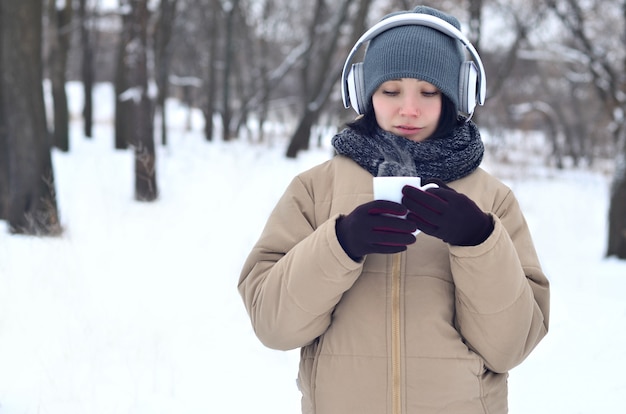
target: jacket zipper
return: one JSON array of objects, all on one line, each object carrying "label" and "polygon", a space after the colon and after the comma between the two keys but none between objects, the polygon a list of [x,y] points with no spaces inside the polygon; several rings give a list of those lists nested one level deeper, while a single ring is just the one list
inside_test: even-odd
[{"label": "jacket zipper", "polygon": [[391,287],[392,289],[392,311],[391,315],[392,323],[392,336],[391,341],[392,347],[391,351],[392,363],[392,414],[401,414],[402,411],[401,406],[402,397],[401,392],[401,335],[400,312],[400,279],[401,253],[393,254],[392,263]]}]

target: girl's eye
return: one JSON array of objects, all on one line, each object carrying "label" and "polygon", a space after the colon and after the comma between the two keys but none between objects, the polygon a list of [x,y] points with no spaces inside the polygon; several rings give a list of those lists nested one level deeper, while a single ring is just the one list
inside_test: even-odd
[{"label": "girl's eye", "polygon": [[392,90],[382,90],[382,93],[387,96],[396,96],[400,93],[398,91]]},{"label": "girl's eye", "polygon": [[434,97],[438,95],[439,93],[439,91],[425,91],[421,94],[426,97]]}]

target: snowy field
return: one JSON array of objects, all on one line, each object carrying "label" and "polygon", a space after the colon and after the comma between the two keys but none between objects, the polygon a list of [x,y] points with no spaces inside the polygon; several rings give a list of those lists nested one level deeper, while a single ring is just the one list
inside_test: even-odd
[{"label": "snowy field", "polygon": [[[37,238],[8,235],[5,222],[0,222],[0,414],[154,414],[159,413],[292,414],[299,413],[299,396],[295,383],[298,353],[267,350],[255,338],[236,288],[240,268],[278,197],[295,174],[330,157],[328,147],[302,153],[296,161],[283,158],[286,143],[278,140],[271,146],[203,141],[201,120],[192,118],[192,131],[185,131],[186,110],[172,102],[170,144],[167,148],[158,147],[157,171],[160,195],[156,203],[133,202],[133,160],[131,151],[113,151],[110,90],[101,85],[95,102],[98,109],[94,139],[82,138],[80,120],[72,122],[71,153],[53,152],[59,208],[65,232],[61,238]],[[485,167],[513,187],[527,216],[543,266],[552,283],[551,331],[526,362],[510,373],[510,414],[614,414],[626,412],[626,262],[604,258],[609,177],[595,172],[563,171],[527,167],[515,176],[487,158]],[[80,114],[80,95],[71,94],[72,112]]]}]

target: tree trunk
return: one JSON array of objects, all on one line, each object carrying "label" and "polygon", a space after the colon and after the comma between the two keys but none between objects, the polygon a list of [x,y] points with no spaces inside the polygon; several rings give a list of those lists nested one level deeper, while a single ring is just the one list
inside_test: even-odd
[{"label": "tree trunk", "polygon": [[[617,152],[615,172],[611,188],[608,223],[608,235],[607,256],[616,256],[620,259],[626,259],[626,128],[623,122],[618,122],[619,127],[616,132]],[[622,21],[626,23],[626,1],[622,1]],[[626,105],[622,104],[621,111],[623,115],[626,111]],[[626,60],[623,60],[623,66],[626,67]],[[623,29],[626,34],[626,28]]]},{"label": "tree trunk", "polygon": [[[617,126],[615,133],[616,141],[616,171],[614,176],[611,190],[609,212],[607,256],[616,256],[622,259],[626,259],[626,133],[624,129],[623,116],[626,111],[626,103],[623,98],[625,86],[622,75],[626,66],[626,59],[622,59],[617,65],[612,54],[602,53],[587,31],[586,15],[580,2],[571,0],[566,3],[566,8],[561,4],[555,1],[548,1],[547,5],[556,14],[578,43],[578,49],[587,57],[587,68],[591,77],[590,84],[594,87],[606,112],[611,118],[613,125]],[[626,23],[626,1],[621,0],[622,13],[621,17],[622,23]],[[626,31],[626,27],[622,24],[622,36]]]},{"label": "tree trunk", "polygon": [[161,141],[163,146],[166,146],[168,141],[167,133],[166,100],[169,94],[169,73],[172,56],[172,53],[170,44],[172,36],[177,4],[177,0],[161,0],[159,11],[160,11],[158,26],[155,41],[156,79],[158,90],[157,103],[161,116]]},{"label": "tree trunk", "polygon": [[312,127],[315,121],[317,120],[319,112],[312,111],[307,108],[304,115],[301,118],[297,128],[293,135],[287,150],[286,155],[287,158],[296,158],[299,151],[308,149]]},{"label": "tree trunk", "polygon": [[626,131],[622,131],[622,136],[620,149],[621,151],[618,156],[616,164],[616,169],[611,187],[608,223],[608,237],[607,256],[616,256],[621,259],[626,259]]},{"label": "tree trunk", "polygon": [[[130,35],[132,20],[126,12],[121,15],[122,23],[122,29],[119,38],[117,53],[114,85],[115,93],[115,149],[127,149],[132,139],[131,123],[132,101],[123,94],[129,90],[129,83],[126,65],[127,57],[127,51],[130,40]],[[128,3],[121,3],[121,6],[128,10]]]},{"label": "tree trunk", "polygon": [[130,43],[133,45],[128,56],[130,85],[129,92],[132,96],[132,143],[135,154],[135,199],[139,201],[154,201],[158,195],[156,177],[156,159],[153,127],[152,104],[148,91],[148,64],[147,59],[148,53],[147,30],[149,19],[148,0],[138,0],[132,3],[132,23]]},{"label": "tree trunk", "polygon": [[[331,71],[333,63],[332,57],[335,52],[341,29],[347,19],[350,0],[345,0],[338,13],[334,16],[335,20],[334,25],[329,35],[331,41],[325,42],[324,47],[318,58],[313,59],[320,64],[312,71],[305,69],[305,73],[313,73],[314,78],[309,87],[307,80],[303,80],[306,90],[311,92],[306,94],[306,105],[296,131],[292,136],[286,154],[286,158],[296,158],[299,151],[308,149],[312,126],[317,121],[321,108],[328,99],[333,85],[335,85],[340,75],[339,71]],[[361,0],[358,13],[357,22],[353,25],[359,29],[353,32],[352,36],[355,42],[360,36],[361,30],[369,8],[370,0]],[[311,40],[313,43],[318,36],[315,30],[311,30]],[[329,76],[328,73],[336,73],[336,76]],[[320,2],[319,6],[324,7]]]},{"label": "tree trunk", "polygon": [[208,54],[207,75],[206,100],[203,111],[205,121],[204,130],[205,138],[208,142],[213,140],[214,129],[213,116],[215,112],[215,104],[216,78],[215,61],[217,60],[218,40],[219,33],[218,26],[218,18],[221,12],[221,6],[219,0],[214,0],[208,9],[209,33],[208,32],[209,41],[208,45],[209,49]]},{"label": "tree trunk", "polygon": [[[258,119],[259,117],[258,138],[259,142],[265,142],[264,128],[269,112],[269,100],[271,92],[270,83],[270,72],[269,61],[265,57],[270,55],[270,47],[266,39],[261,35],[258,46],[261,52],[262,57],[259,70],[260,72],[259,76],[261,81],[261,94],[262,98],[259,104]],[[266,2],[264,6],[263,15],[263,20],[266,21],[269,19],[271,8],[271,2]]]},{"label": "tree trunk", "polygon": [[[2,28],[0,26],[0,220],[5,220],[7,216],[9,181],[8,148],[8,140],[6,120],[4,115],[6,112],[3,103],[3,85],[2,74],[5,72],[3,62],[3,38],[4,36]],[[3,22],[3,8],[1,3],[0,6],[0,22]]]},{"label": "tree trunk", "polygon": [[224,66],[222,88],[222,113],[223,135],[223,140],[228,141],[232,138],[231,123],[232,116],[231,99],[231,69],[233,64],[234,48],[235,50],[234,39],[234,31],[236,27],[234,23],[239,5],[239,0],[227,1],[228,7],[226,11],[226,43],[224,51]]},{"label": "tree trunk", "polygon": [[42,83],[42,18],[43,6],[40,0],[0,2],[1,59],[3,65],[0,74],[2,109],[0,117],[4,119],[6,130],[6,140],[9,187],[6,214],[10,232],[35,235],[59,235],[61,231],[58,215],[50,150],[50,138],[47,130]]},{"label": "tree trunk", "polygon": [[69,151],[69,113],[67,93],[65,89],[66,81],[67,60],[70,44],[70,27],[72,12],[71,0],[65,0],[65,6],[61,9],[57,9],[57,0],[49,0],[49,6],[48,13],[50,22],[49,27],[49,68],[52,91],[54,120],[53,129],[53,145],[65,152]]},{"label": "tree trunk", "polygon": [[610,199],[609,220],[609,232],[607,256],[616,256],[621,259],[626,259],[626,175],[622,173],[621,177],[614,179],[612,194]]},{"label": "tree trunk", "polygon": [[90,19],[87,12],[86,0],[80,0],[80,11],[81,43],[82,55],[81,70],[84,98],[83,114],[84,124],[84,133],[86,137],[92,137],[93,119],[93,100],[94,66],[93,62],[94,58],[94,50],[91,38]]}]

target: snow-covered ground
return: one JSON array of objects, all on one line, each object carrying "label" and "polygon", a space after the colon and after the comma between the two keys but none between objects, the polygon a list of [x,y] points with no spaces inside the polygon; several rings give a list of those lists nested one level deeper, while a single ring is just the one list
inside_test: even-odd
[{"label": "snow-covered ground", "polygon": [[[99,110],[94,139],[83,138],[79,119],[72,123],[71,153],[53,152],[59,208],[65,232],[61,238],[37,238],[8,235],[5,222],[0,222],[0,414],[227,413],[291,414],[299,412],[299,395],[295,385],[298,351],[282,352],[265,349],[254,336],[236,289],[240,268],[276,200],[295,174],[330,157],[328,147],[302,153],[297,160],[284,159],[285,142],[269,146],[203,141],[201,125],[195,117],[192,131],[184,131],[185,109],[171,102],[170,146],[158,148],[157,171],[160,195],[156,203],[138,203],[133,200],[133,160],[131,151],[114,151],[109,88],[100,84],[96,101]],[[526,362],[510,373],[510,414],[589,414],[626,412],[626,262],[604,258],[609,178],[598,173],[583,171],[557,171],[528,167],[522,174],[512,175],[488,159],[485,166],[496,175],[502,170],[505,181],[514,189],[526,214],[542,263],[552,283],[551,331]],[[80,114],[80,96],[72,93],[72,112]]]}]

